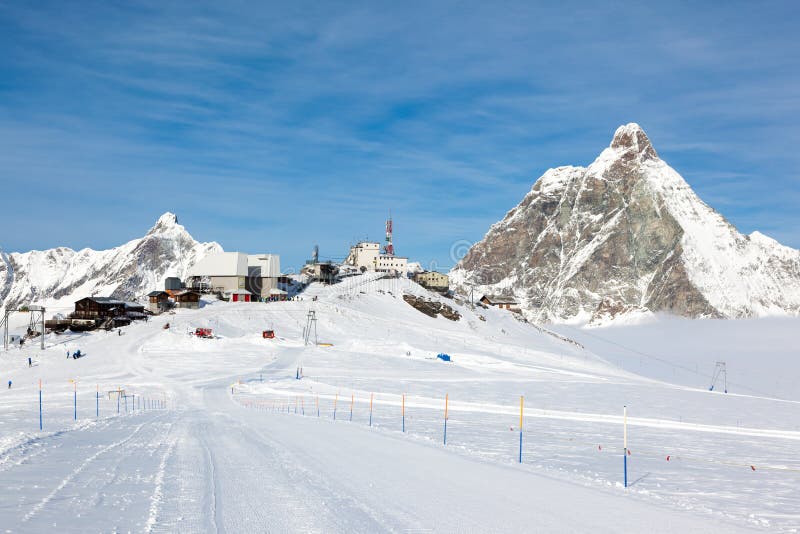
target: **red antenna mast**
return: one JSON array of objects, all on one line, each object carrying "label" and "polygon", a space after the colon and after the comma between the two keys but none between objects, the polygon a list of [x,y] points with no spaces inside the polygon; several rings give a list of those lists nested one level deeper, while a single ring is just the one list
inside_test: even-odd
[{"label": "red antenna mast", "polygon": [[390,214],[388,219],[386,222],[386,238],[385,253],[388,255],[394,255],[394,249],[392,241],[393,226],[393,222]]}]

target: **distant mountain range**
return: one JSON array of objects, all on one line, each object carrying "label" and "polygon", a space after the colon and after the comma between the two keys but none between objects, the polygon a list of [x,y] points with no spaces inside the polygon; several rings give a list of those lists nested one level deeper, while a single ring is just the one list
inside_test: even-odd
[{"label": "distant mountain range", "polygon": [[626,315],[647,312],[667,312],[687,317],[737,318],[800,314],[800,252],[757,232],[744,236],[722,216],[702,201],[676,171],[660,159],[644,131],[634,123],[619,127],[610,144],[588,168],[568,166],[551,169],[536,181],[529,193],[469,251],[450,273],[452,283],[464,292],[470,287],[484,293],[515,296],[525,315],[534,320],[558,322],[600,322]]},{"label": "distant mountain range", "polygon": [[76,299],[88,296],[110,296],[123,299],[141,299],[150,291],[163,288],[164,279],[168,276],[184,277],[189,267],[208,254],[223,251],[218,243],[198,243],[178,222],[176,215],[166,212],[144,236],[112,249],[100,251],[85,249],[78,251],[62,247],[48,250],[6,254],[0,251],[0,308],[15,308],[35,302],[50,302],[65,298]]}]

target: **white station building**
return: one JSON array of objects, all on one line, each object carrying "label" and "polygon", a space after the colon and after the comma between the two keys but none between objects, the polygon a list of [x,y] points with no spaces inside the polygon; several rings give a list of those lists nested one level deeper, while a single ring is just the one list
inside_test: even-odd
[{"label": "white station building", "polygon": [[280,256],[273,254],[262,254],[250,255],[239,252],[223,252],[207,256],[198,262],[189,269],[186,282],[187,287],[217,291],[225,293],[243,290],[250,292],[256,298],[269,298],[272,290],[277,288],[280,273]]},{"label": "white station building", "polygon": [[408,269],[408,259],[404,257],[380,253],[380,244],[376,242],[360,242],[350,248],[350,252],[345,262],[346,265],[360,269],[364,268],[369,271],[406,273]]}]

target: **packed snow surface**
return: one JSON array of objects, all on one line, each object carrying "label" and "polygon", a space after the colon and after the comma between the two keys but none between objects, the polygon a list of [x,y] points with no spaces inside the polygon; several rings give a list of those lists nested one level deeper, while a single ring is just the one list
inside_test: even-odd
[{"label": "packed snow surface", "polygon": [[[623,369],[613,360],[621,349],[572,342],[575,332],[553,332],[518,321],[509,312],[444,302],[462,314],[460,321],[427,317],[402,300],[404,292],[440,299],[408,281],[363,275],[331,287],[312,285],[299,301],[276,303],[208,303],[200,310],[179,310],[118,331],[49,336],[44,352],[28,344],[0,354],[1,375],[14,383],[0,395],[0,522],[8,531],[191,532],[376,532],[383,531],[496,532],[564,531],[621,532],[796,531],[800,526],[798,403],[731,386],[728,394],[670,378],[646,357],[641,365]],[[622,487],[623,408],[628,405],[629,488]],[[212,327],[215,339],[200,339],[188,333],[199,327]],[[522,460],[519,464],[520,396],[524,396]],[[42,383],[43,431],[39,431],[39,379]],[[754,320],[743,325],[754,335],[763,324]],[[786,362],[785,374],[797,371],[796,359]],[[580,331],[611,338],[608,329]],[[66,357],[78,348],[86,355],[78,360]],[[261,337],[267,328],[277,332],[274,340]],[[449,364],[435,357],[441,352],[451,355]],[[447,405],[447,441],[444,445],[445,401]],[[738,376],[734,382],[746,386],[748,376]],[[302,341],[308,324],[311,345]],[[623,333],[610,340],[622,345]]]}]

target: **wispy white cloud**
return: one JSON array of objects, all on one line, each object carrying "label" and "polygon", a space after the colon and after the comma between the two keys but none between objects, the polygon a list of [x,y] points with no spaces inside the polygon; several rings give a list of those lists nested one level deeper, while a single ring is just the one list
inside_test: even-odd
[{"label": "wispy white cloud", "polygon": [[[798,16],[791,4],[651,5],[637,3],[556,5],[469,3],[225,3],[144,1],[122,4],[91,2],[65,9],[58,4],[0,4],[0,43],[8,52],[0,62],[0,173],[45,191],[32,206],[22,186],[5,187],[7,202],[0,218],[16,219],[24,212],[45,221],[59,218],[65,205],[106,216],[127,208],[119,226],[96,225],[2,238],[6,249],[72,244],[114,245],[130,227],[147,227],[158,210],[173,209],[203,239],[217,239],[230,248],[247,248],[250,239],[274,231],[275,248],[286,248],[290,262],[304,259],[310,241],[332,246],[375,227],[390,208],[405,218],[407,252],[426,258],[445,258],[453,236],[476,239],[523,196],[536,178],[551,166],[590,163],[620,123],[635,121],[645,126],[660,154],[683,174],[701,195],[745,231],[773,226],[800,227],[800,216],[789,200],[798,191],[800,54],[794,34]],[[785,242],[800,247],[800,233],[785,230]]]}]

